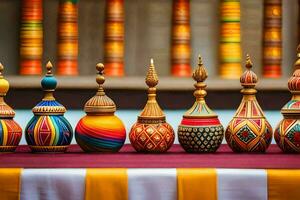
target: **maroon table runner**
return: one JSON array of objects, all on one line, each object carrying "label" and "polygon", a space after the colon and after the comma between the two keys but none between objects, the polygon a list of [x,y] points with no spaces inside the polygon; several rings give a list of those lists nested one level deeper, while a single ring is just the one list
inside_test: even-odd
[{"label": "maroon table runner", "polygon": [[119,153],[106,153],[90,154],[82,152],[78,145],[71,145],[69,149],[66,153],[51,154],[47,153],[42,154],[30,153],[28,146],[20,145],[15,153],[6,153],[0,154],[0,167],[2,168],[6,167],[29,168],[103,168],[101,167],[110,168],[259,168],[264,169],[271,168],[300,169],[300,155],[296,154],[283,154],[276,145],[271,145],[266,154],[237,154],[232,152],[227,145],[222,145],[216,153],[204,154],[189,154],[184,152],[180,145],[173,145],[171,149],[165,154],[144,154],[136,153],[130,145],[125,145]]}]

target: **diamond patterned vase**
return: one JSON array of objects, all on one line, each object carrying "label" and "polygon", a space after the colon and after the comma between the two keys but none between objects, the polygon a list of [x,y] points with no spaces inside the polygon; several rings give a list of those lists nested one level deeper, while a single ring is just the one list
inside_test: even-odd
[{"label": "diamond patterned vase", "polygon": [[274,135],[275,140],[277,144],[283,152],[290,153],[300,153],[300,123],[299,119],[283,119],[279,124],[275,130]]},{"label": "diamond patterned vase", "polygon": [[247,56],[246,70],[243,74],[240,79],[241,84],[244,88],[240,91],[243,95],[243,98],[239,107],[236,112],[235,116],[230,122],[226,130],[225,134],[225,138],[228,144],[233,151],[238,152],[265,152],[271,142],[272,138],[272,128],[266,119],[262,110],[257,101],[255,96],[256,92],[255,86],[258,80],[256,74],[251,70],[252,64],[249,56]]},{"label": "diamond patterned vase", "polygon": [[279,124],[275,130],[274,135],[276,143],[280,147],[283,152],[292,153],[300,153],[300,94],[299,96],[300,86],[299,82],[300,78],[300,44],[298,48],[297,60],[295,64],[295,70],[292,77],[288,80],[288,87],[293,96],[291,100],[280,110],[284,117],[284,119],[279,122]]},{"label": "diamond patterned vase", "polygon": [[165,115],[156,100],[156,87],[155,87],[158,83],[158,79],[152,59],[149,68],[145,83],[148,85],[148,99],[146,104],[144,108],[138,117],[137,122],[133,125],[129,134],[129,138],[131,143],[135,150],[139,152],[154,153],[162,153],[167,151],[171,147],[174,142],[175,136],[174,132],[172,128],[166,121]]},{"label": "diamond patterned vase", "polygon": [[129,137],[132,144],[136,151],[141,152],[147,152],[158,153],[167,151],[170,148],[174,141],[175,137],[174,132],[172,128],[168,123],[146,124],[137,122],[133,126],[130,133]]}]

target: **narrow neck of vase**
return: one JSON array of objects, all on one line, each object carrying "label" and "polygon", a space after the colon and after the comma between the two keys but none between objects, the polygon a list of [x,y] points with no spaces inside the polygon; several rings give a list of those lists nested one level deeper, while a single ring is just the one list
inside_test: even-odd
[{"label": "narrow neck of vase", "polygon": [[255,94],[244,94],[243,97],[243,99],[241,100],[246,101],[257,101]]},{"label": "narrow neck of vase", "polygon": [[55,100],[54,95],[53,97],[53,93],[54,89],[53,91],[51,90],[47,91],[46,90],[44,96],[43,100]]},{"label": "narrow neck of vase", "polygon": [[258,91],[254,88],[243,88],[240,92],[244,95],[255,95],[257,92]]},{"label": "narrow neck of vase", "polygon": [[151,86],[148,90],[148,102],[156,102],[156,88],[152,87]]},{"label": "narrow neck of vase", "polygon": [[194,92],[194,95],[196,99],[196,101],[205,101],[204,99],[207,94],[206,89],[205,91],[206,85],[204,82],[198,82],[194,84],[194,85],[196,89]]},{"label": "narrow neck of vase", "polygon": [[300,101],[300,94],[293,94],[291,99],[294,100]]}]

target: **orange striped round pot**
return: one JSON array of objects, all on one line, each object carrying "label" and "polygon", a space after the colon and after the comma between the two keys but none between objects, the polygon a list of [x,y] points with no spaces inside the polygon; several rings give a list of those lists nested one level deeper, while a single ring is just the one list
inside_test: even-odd
[{"label": "orange striped round pot", "polygon": [[124,144],[126,137],[126,130],[124,125],[122,121],[118,117],[114,115],[102,116],[90,116],[86,115],[78,123],[75,130],[75,137],[77,142],[82,149],[87,152],[118,152]]}]

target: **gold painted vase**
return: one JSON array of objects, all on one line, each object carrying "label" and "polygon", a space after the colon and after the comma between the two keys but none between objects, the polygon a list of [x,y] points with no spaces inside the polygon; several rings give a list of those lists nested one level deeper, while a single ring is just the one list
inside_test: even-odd
[{"label": "gold painted vase", "polygon": [[155,87],[158,83],[158,79],[152,59],[146,79],[146,83],[149,87],[148,92],[148,100],[143,110],[138,117],[137,122],[133,125],[129,134],[129,138],[132,145],[137,152],[154,153],[162,153],[167,151],[171,147],[174,142],[175,136],[173,129],[166,121],[166,117],[158,104],[156,100],[156,89]]},{"label": "gold painted vase", "polygon": [[200,56],[199,57],[199,62],[197,67],[193,74],[193,78],[197,83],[194,85],[196,89],[194,93],[196,100],[194,104],[184,115],[181,123],[178,128],[178,138],[179,142],[186,152],[195,153],[215,152],[221,144],[224,136],[224,129],[220,122],[216,113],[211,110],[206,104],[205,97],[207,93],[205,89],[207,85],[203,82],[207,79],[207,73]]},{"label": "gold painted vase", "polygon": [[228,144],[233,151],[238,152],[265,152],[269,146],[271,142],[272,138],[272,127],[266,119],[262,110],[256,99],[255,93],[256,95],[257,91],[255,88],[258,80],[257,75],[251,70],[252,66],[252,63],[249,56],[247,55],[246,67],[246,71],[241,75],[240,82],[243,87],[241,91],[243,98],[238,109],[237,110],[234,117],[230,122],[226,130],[225,134],[225,138]]},{"label": "gold painted vase", "polygon": [[281,110],[282,116],[283,114],[284,119],[280,121],[277,127],[274,132],[274,137],[277,144],[283,152],[290,153],[300,153],[300,83],[300,46],[298,46],[298,52],[297,56],[298,58],[295,64],[295,70],[292,76],[288,82],[288,87],[292,95],[291,99]]}]

